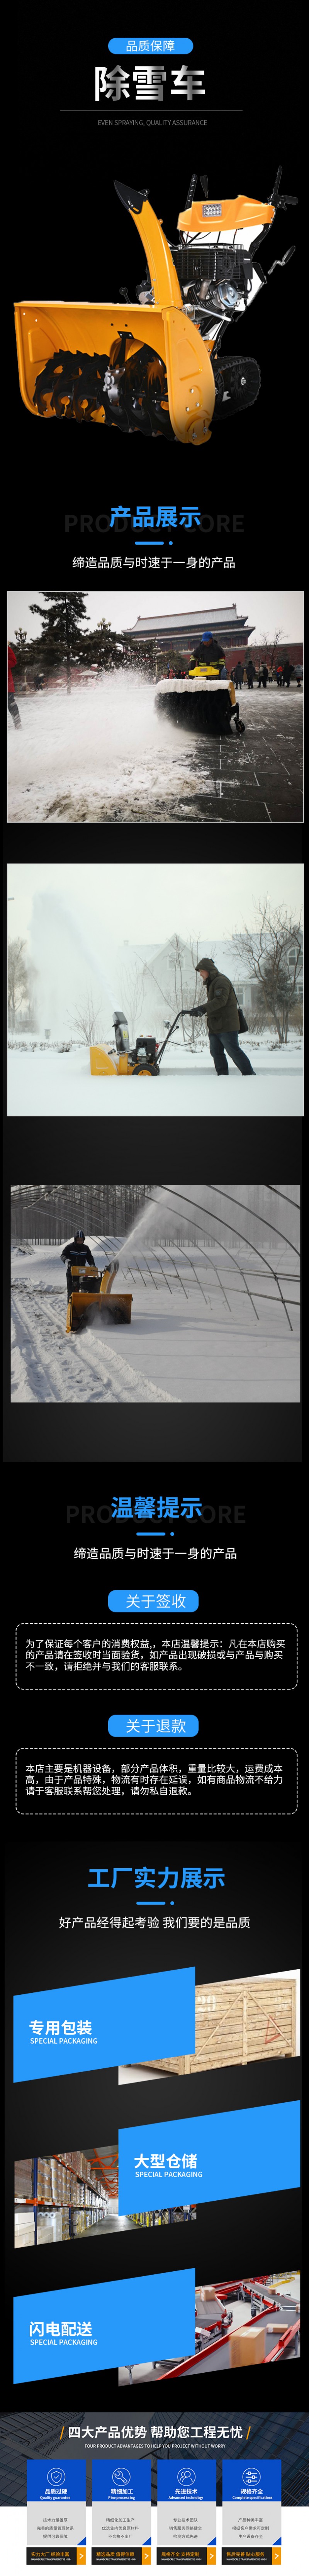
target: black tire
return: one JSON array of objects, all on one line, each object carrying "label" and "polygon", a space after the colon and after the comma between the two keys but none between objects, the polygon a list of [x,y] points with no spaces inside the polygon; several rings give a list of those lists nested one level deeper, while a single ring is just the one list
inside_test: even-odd
[{"label": "black tire", "polygon": [[258,397],[261,380],[259,367],[254,359],[236,357],[231,360],[213,356],[212,363],[216,389],[215,405],[212,421],[212,428],[222,419],[238,415],[243,410],[254,405]]}]

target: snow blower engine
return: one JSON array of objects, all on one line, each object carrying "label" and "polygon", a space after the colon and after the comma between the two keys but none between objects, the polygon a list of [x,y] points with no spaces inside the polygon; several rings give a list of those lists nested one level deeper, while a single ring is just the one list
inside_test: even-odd
[{"label": "snow blower engine", "polygon": [[[20,387],[24,403],[37,416],[100,422],[129,434],[140,431],[145,438],[159,435],[185,443],[206,444],[211,437],[211,426],[255,403],[260,387],[260,370],[254,358],[221,359],[221,341],[229,323],[244,313],[267,281],[256,255],[273,222],[276,211],[299,201],[280,195],[281,164],[270,196],[265,203],[243,195],[231,200],[208,194],[208,177],[200,179],[201,195],[196,199],[196,173],[191,179],[186,204],[178,219],[179,242],[170,244],[149,201],[148,192],[115,181],[116,192],[126,212],[133,216],[146,256],[146,272],[136,290],[137,302],[132,302],[126,286],[120,289],[122,302],[97,304],[29,301],[15,303],[15,318]],[[282,260],[274,261],[268,275],[291,260],[295,245],[290,245]]]},{"label": "snow blower engine", "polygon": [[116,1011],[112,1018],[115,1032],[115,1046],[117,1062],[102,1045],[90,1045],[90,1058],[91,1074],[104,1073],[109,1076],[156,1076],[159,1070],[158,1057],[158,1045],[156,1039],[148,1035],[137,1037],[134,1047],[130,1048],[129,1033],[126,1020],[121,1011]]}]

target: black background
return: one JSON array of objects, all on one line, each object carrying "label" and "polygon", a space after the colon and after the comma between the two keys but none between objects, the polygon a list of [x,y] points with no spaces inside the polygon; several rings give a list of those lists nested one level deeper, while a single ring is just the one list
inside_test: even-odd
[{"label": "black background", "polygon": [[[194,166],[208,170],[209,190],[269,196],[279,160],[283,163],[282,187],[302,198],[298,28],[289,20],[289,51],[280,88],[277,18],[272,63],[270,22],[229,30],[222,20],[219,68],[217,27],[209,89],[218,98],[223,58],[234,97],[245,97],[238,142],[195,133],[184,118],[184,140],[138,139],[58,140],[59,108],[68,99],[93,96],[96,38],[58,36],[45,55],[41,12],[18,31],[18,80],[10,50],[13,170],[8,209],[5,348],[8,373],[7,582],[32,591],[70,579],[72,548],[64,526],[66,511],[109,509],[114,500],[198,498],[200,509],[244,513],[244,536],[225,541],[237,564],[227,590],[246,608],[246,586],[301,586],[304,508],[300,464],[304,417],[302,412],[301,207],[279,217],[259,255],[265,268],[296,239],[294,266],[276,275],[223,345],[256,357],[263,377],[257,408],[213,434],[209,448],[185,458],[181,449],[153,441],[150,458],[141,440],[129,448],[115,429],[85,461],[78,447],[68,459],[58,436],[49,447],[20,400],[13,311],[14,294],[117,300],[124,278],[133,295],[145,265],[142,243],[113,192],[115,176],[145,186],[171,240]],[[5,1343],[6,1532],[14,1587],[7,1730],[11,1730],[14,1619],[31,1609],[49,1615],[81,1600],[80,1575],[65,1528],[68,1492],[84,1492],[83,1461],[88,1462],[87,1491],[101,1499],[106,1463],[124,1460],[142,1482],[142,1461],[168,1460],[170,1438],[179,1470],[185,1458],[199,1480],[202,1465],[215,1500],[221,1490],[246,1493],[246,1529],[238,1534],[233,1607],[244,1613],[243,1573],[251,1577],[250,1613],[297,1616],[305,1499],[299,1472],[299,1409],[291,1406],[191,1408],[165,1408],[92,1410],[8,1407],[8,1351]],[[30,1957],[29,1859],[31,1904],[40,1862],[29,1984],[43,1982],[44,1942],[59,1909],[59,1889],[75,1867],[68,1823],[66,1861],[52,1849],[54,1833],[17,1827],[9,1858],[10,1930],[7,1949],[7,2179],[5,2205],[8,2296],[4,2400],[19,2412],[28,2391],[12,2388],[12,2297],[34,2286],[33,2258],[13,2252],[13,2162],[17,2153],[29,2151],[41,2101],[45,2118],[72,2105],[68,2079],[58,2079],[58,2088],[11,2088],[11,2002],[16,1934],[20,1940],[18,1986],[26,1979],[26,1937]],[[146,1152],[154,1180],[193,1178],[296,1181],[300,1176],[300,1127],[272,1120],[227,1130],[211,1121],[200,1134],[163,1122],[149,1134],[104,1128],[102,1161],[106,1172],[144,1179]],[[194,2230],[168,2234],[168,2262],[195,2263],[197,2277],[298,2266],[300,2259],[299,2194],[279,2195],[199,2212]],[[295,1957],[301,1824],[306,1825],[306,1781],[303,1773],[299,1817],[279,1829],[247,1824],[241,1867],[242,1889],[249,1877],[252,1910],[255,1885],[254,1973]],[[9,1308],[9,1186],[22,1178],[98,1175],[99,1133],[89,1123],[11,1122],[5,1134],[4,1290],[5,1318]],[[118,2092],[116,2069],[90,2079],[92,2107],[102,2127],[102,2086],[107,2137],[131,2102],[134,2120],[140,2095]],[[117,2402],[117,2378],[87,2374],[71,2381],[77,2404],[89,2410]],[[294,2098],[301,2068],[297,2060],[263,2070],[263,2099]],[[232,2107],[243,2100],[244,2069],[226,2070],[211,2078],[211,2107]],[[71,2246],[69,2279],[77,2287],[98,2274],[98,2249],[89,2239]],[[122,2276],[124,2243],[128,2273],[136,2269],[135,2235],[105,2241],[104,2269]],[[139,2272],[167,2265],[165,2237],[160,2230],[138,2238]],[[40,2248],[35,2259],[35,2282],[62,2287],[68,2263],[45,2260]],[[219,1937],[215,1974],[236,1973],[237,1936]],[[300,2403],[306,2388],[305,2348],[295,2384],[286,2363],[283,2395]],[[82,2078],[73,2087],[76,2134],[90,2129]],[[257,2100],[262,2089],[256,2067],[246,2071],[246,2101]],[[293,848],[279,828],[271,844],[272,857]],[[209,64],[209,37],[203,31],[193,58]],[[69,854],[79,862],[88,852],[76,829]],[[243,2381],[233,2376],[233,2412],[241,2410]],[[32,2412],[41,2410],[44,2382],[30,2391]],[[136,835],[127,829],[126,858],[136,864]],[[24,826],[23,855],[42,843]],[[151,859],[163,854],[162,832],[152,832]],[[246,867],[253,837],[242,828],[241,853]],[[283,1722],[279,1698],[271,1735],[279,1739]],[[295,1734],[295,1700],[288,1702],[288,1735]],[[205,2079],[195,2078],[196,2106],[202,2108]],[[124,850],[115,828],[111,836],[113,860]],[[208,551],[192,530],[187,551]],[[233,860],[233,839],[226,826],[223,852]],[[250,2410],[256,2396],[250,2373],[245,2392]],[[62,2382],[54,2381],[51,2402],[61,2404]],[[80,1700],[80,1735],[85,1736],[85,1702]],[[9,1830],[14,1832],[14,1787],[12,1781]],[[226,1713],[219,1722],[219,1738],[227,1735]],[[244,1935],[240,1970],[249,1956]],[[210,831],[200,857],[213,849]],[[95,592],[95,576],[86,574],[87,587]],[[211,1739],[218,1723],[210,1707]],[[148,1965],[158,1965],[155,1942]],[[211,1600],[220,1601],[219,1576]]]},{"label": "black background", "polygon": [[[36,2084],[12,2085],[12,1992],[50,1982],[60,1982],[137,1972],[190,1964],[194,1953],[197,1982],[205,1973],[205,1934],[177,1934],[170,1936],[142,1933],[139,1956],[135,1934],[129,1955],[127,1935],[59,1934],[59,1911],[96,1910],[87,1883],[92,1855],[106,1863],[106,1845],[94,1823],[87,1842],[80,1838],[79,1854],[71,1849],[69,1831],[65,1853],[55,1844],[52,1827],[38,1844],[38,1831],[27,1836],[26,1849],[10,1845],[7,1874],[7,2034],[6,2079],[7,2125],[6,2168],[8,2342],[11,2353],[12,2295],[60,2289],[69,2283],[77,2298],[86,2282],[141,2275],[195,2264],[196,2279],[240,2277],[245,2273],[300,2267],[300,2192],[269,2194],[199,2208],[192,2229],[160,2230],[117,2238],[74,2240],[69,2259],[56,2249],[51,2268],[43,2249],[27,2254],[14,2258],[13,2168],[16,2155],[47,2152],[47,2136],[73,2123],[76,2139],[93,2127],[112,2144],[119,2127],[157,2116],[159,2097],[163,2118],[187,2116],[192,2100],[192,2078],[166,2077],[163,2088],[119,2087],[117,2067],[87,2075],[87,2112],[84,2076],[63,2076]],[[225,1894],[188,1899],[188,1910],[250,1912],[250,1934],[207,1934],[207,1977],[262,1974],[300,1965],[300,1819],[282,1824],[275,1843],[271,1826],[262,1837],[258,1822],[247,1827],[244,1845],[235,1846],[233,1821],[219,1847],[225,1874]],[[198,2114],[300,2097],[300,2058],[227,2069],[194,2078],[194,2107]],[[91,2407],[113,2401],[118,2382],[115,2372],[72,2377],[72,2400]],[[172,1866],[214,1850],[214,1837],[204,1833],[191,1844],[184,1818],[183,1834],[173,1841]],[[132,1910],[125,1879],[115,1894],[98,1896],[97,1911]],[[167,1845],[147,1840],[147,1860],[165,1864]],[[140,1837],[130,1843],[130,1861],[140,1860],[146,1848]],[[44,2403],[45,2381],[30,2391],[34,2409]],[[108,1847],[112,1861],[122,1858],[115,1831]],[[53,2383],[53,2403],[61,2400],[61,2378]],[[240,2405],[241,2385],[235,2373],[234,2404]],[[8,2364],[10,2404],[13,2396],[11,2360]],[[33,1873],[29,1872],[29,1843],[33,1854]],[[16,1908],[16,1862],[19,1896]]]},{"label": "black background", "polygon": [[[61,107],[94,99],[94,35],[66,48],[61,27],[60,59],[50,48],[44,79],[44,31],[41,16],[38,61],[19,30],[23,167],[28,117],[36,144],[22,221],[20,189],[11,191],[8,254],[8,354],[10,393],[10,484],[17,474],[19,532],[18,557],[21,578],[20,519],[26,583],[61,582],[70,576],[73,548],[65,532],[65,511],[109,509],[114,481],[118,499],[183,499],[189,492],[205,510],[244,513],[244,536],[237,539],[236,581],[290,581],[295,585],[301,571],[300,494],[294,465],[291,354],[302,332],[300,208],[278,214],[257,255],[265,271],[295,241],[296,259],[286,271],[277,270],[252,306],[224,338],[224,350],[256,357],[263,378],[257,406],[229,424],[224,420],[205,450],[191,451],[189,469],[182,447],[153,440],[149,454],[141,437],[129,442],[115,429],[101,433],[100,446],[80,463],[80,445],[68,459],[58,432],[52,435],[23,406],[19,390],[13,304],[24,295],[89,302],[118,300],[123,281],[133,297],[145,270],[145,253],[134,223],[115,195],[114,179],[145,187],[169,240],[177,240],[177,214],[183,209],[193,168],[207,169],[210,195],[251,194],[262,202],[270,196],[279,160],[283,169],[281,189],[301,198],[301,159],[297,65],[289,60],[289,79],[280,85],[278,65],[272,82],[270,25],[267,29],[267,60],[264,68],[264,35],[255,54],[252,80],[235,47],[225,87],[244,103],[235,116],[240,135],[221,135],[218,105],[214,121],[207,100],[222,87],[222,57],[210,71],[208,33],[202,30],[191,61],[205,57],[205,130],[197,133],[184,110],[182,136],[153,133],[149,114],[140,110],[140,125],[148,131],[119,135],[111,109],[109,135],[100,137],[93,117],[88,135],[59,135]],[[199,552],[197,530],[187,540],[188,552]],[[214,537],[213,550],[221,552],[221,540]],[[81,549],[92,552],[91,539]],[[212,551],[203,540],[201,553]]]}]

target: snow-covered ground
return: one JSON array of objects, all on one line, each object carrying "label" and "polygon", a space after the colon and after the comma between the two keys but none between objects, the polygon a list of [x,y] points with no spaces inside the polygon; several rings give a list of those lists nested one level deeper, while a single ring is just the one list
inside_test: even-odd
[{"label": "snow-covered ground", "polygon": [[272,689],[241,692],[240,706],[245,732],[237,741],[233,724],[227,739],[201,737],[168,723],[155,709],[155,687],[137,673],[109,673],[92,689],[74,687],[69,698],[65,690],[20,699],[21,729],[16,729],[8,717],[8,822],[83,823],[174,824],[260,820],[264,824],[303,820],[303,699],[295,684],[288,693]]},{"label": "snow-covered ground", "polygon": [[[303,1042],[291,1035],[287,1046],[273,1050],[269,1044],[252,1039],[249,1034],[240,1042],[253,1065],[256,1078],[253,1091],[250,1079],[243,1080],[230,1060],[228,1080],[217,1078],[208,1047],[192,1052],[179,1041],[172,1040],[163,1057],[159,1079],[91,1076],[89,1048],[73,1045],[67,1054],[37,1044],[32,1052],[31,1038],[24,1047],[10,1044],[8,1052],[8,1115],[18,1117],[82,1117],[123,1119],[169,1117],[183,1118],[274,1117],[301,1116],[303,1109]],[[110,1034],[105,1043],[111,1048]]]},{"label": "snow-covered ground", "polygon": [[[130,1236],[128,1248],[120,1247],[119,1288],[133,1289],[131,1334],[93,1313],[82,1334],[66,1336],[66,1279],[60,1264],[60,1246],[12,1246],[12,1359],[11,1398],[13,1403],[142,1403],[271,1402],[286,1403],[299,1401],[299,1315],[296,1255],[282,1239],[282,1280],[274,1257],[275,1280],[247,1244],[238,1258],[217,1248],[208,1256],[190,1244],[190,1252],[145,1249],[143,1237],[138,1253]],[[99,1266],[103,1267],[105,1246],[92,1238],[91,1247]]]}]

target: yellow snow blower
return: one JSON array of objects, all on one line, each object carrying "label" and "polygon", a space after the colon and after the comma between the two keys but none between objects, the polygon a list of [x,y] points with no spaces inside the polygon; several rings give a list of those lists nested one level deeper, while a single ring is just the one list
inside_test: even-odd
[{"label": "yellow snow blower", "polygon": [[130,1048],[129,1032],[126,1020],[122,1013],[118,1011],[113,1015],[113,1024],[115,1032],[115,1046],[116,1060],[101,1043],[90,1045],[90,1066],[92,1075],[103,1074],[110,1076],[152,1076],[157,1074],[158,1070],[157,1056],[159,1052],[156,1039],[150,1036],[137,1038],[134,1046]]},{"label": "yellow snow blower", "polygon": [[102,1274],[95,1266],[81,1268],[77,1265],[71,1264],[72,1290],[68,1301],[66,1325],[66,1333],[80,1331],[90,1319],[94,1306],[99,1313],[102,1321],[129,1325],[131,1321],[132,1293],[111,1294],[112,1281],[117,1274],[119,1265],[116,1261],[112,1267],[106,1267]]},{"label": "yellow snow blower", "polygon": [[[35,299],[15,302],[15,317],[20,387],[25,406],[37,416],[96,421],[130,434],[139,430],[146,437],[159,435],[185,443],[206,444],[211,437],[211,423],[236,413],[255,402],[261,385],[258,364],[252,359],[218,360],[222,337],[229,322],[244,312],[266,280],[255,254],[277,211],[298,200],[279,196],[281,165],[270,197],[265,203],[240,195],[233,200],[209,199],[207,177],[201,178],[202,197],[195,199],[196,173],[191,180],[186,204],[178,219],[179,244],[169,244],[146,192],[115,181],[116,192],[125,210],[131,213],[143,243],[147,267],[133,303],[124,287],[122,303],[83,304]],[[283,259],[272,264],[283,268],[294,252],[291,245]]]}]

